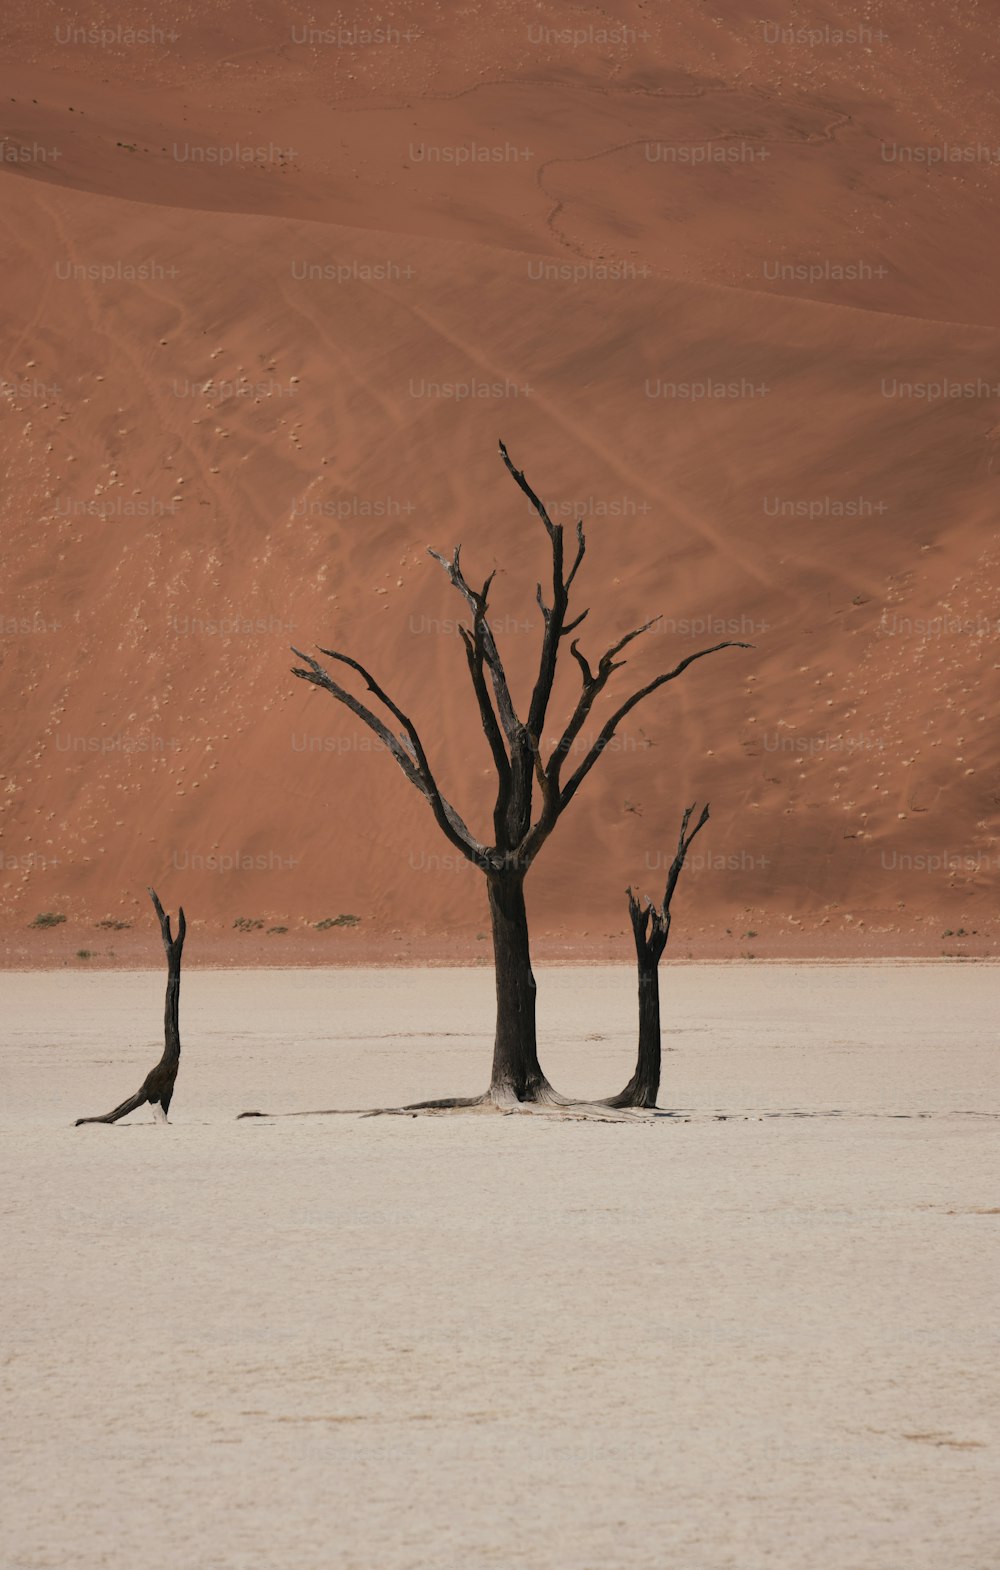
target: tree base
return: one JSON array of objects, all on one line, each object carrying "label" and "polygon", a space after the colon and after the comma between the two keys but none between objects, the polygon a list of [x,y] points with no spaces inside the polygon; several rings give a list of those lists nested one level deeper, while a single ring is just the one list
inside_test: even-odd
[{"label": "tree base", "polygon": [[458,1104],[433,1107],[422,1106],[374,1109],[365,1116],[402,1116],[445,1115],[452,1112],[507,1116],[523,1115],[560,1120],[615,1122],[649,1121],[656,1116],[664,1117],[669,1114],[644,1109],[615,1107],[611,1102],[579,1102],[564,1098],[541,1102],[496,1101],[487,1094],[470,1106]]},{"label": "tree base", "polygon": [[576,1100],[560,1095],[546,1081],[532,1101],[522,1101],[502,1087],[494,1087],[477,1097],[443,1098],[399,1106],[355,1109],[319,1109],[312,1111],[273,1114],[259,1111],[249,1111],[239,1114],[237,1118],[274,1118],[342,1115],[368,1117],[437,1115],[455,1113],[476,1114],[527,1115],[574,1120],[589,1120],[607,1122],[645,1122],[674,1116],[662,1109],[622,1105],[620,1097],[594,1101]]}]

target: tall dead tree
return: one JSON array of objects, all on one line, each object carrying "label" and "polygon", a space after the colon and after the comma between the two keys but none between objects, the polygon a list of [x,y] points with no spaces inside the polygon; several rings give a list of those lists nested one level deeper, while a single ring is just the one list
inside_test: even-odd
[{"label": "tall dead tree", "polygon": [[677,851],[669,869],[663,901],[658,905],[648,898],[643,905],[631,887],[626,891],[637,956],[639,1023],[636,1071],[621,1094],[609,1099],[608,1106],[622,1108],[655,1108],[660,1084],[662,1047],[658,966],[668,941],[671,922],[671,903],[679,876],[692,842],[709,818],[709,810],[706,804],[694,829],[688,834],[687,829],[694,807],[688,807],[683,814]]},{"label": "tall dead tree", "polygon": [[547,757],[542,756],[542,742],[560,651],[589,613],[570,614],[571,591],[587,550],[582,521],[577,524],[571,559],[567,556],[563,526],[552,521],[545,506],[499,443],[505,468],[532,506],[546,532],[551,552],[551,588],[548,603],[540,583],[536,594],[544,625],[537,673],[524,719],[517,711],[489,618],[488,598],[495,572],[476,590],[465,578],[457,545],[450,559],[430,550],[468,606],[470,621],[460,627],[470,679],[497,777],[491,842],[480,841],[443,794],[415,724],[363,665],[345,653],[320,647],[318,653],[354,671],[394,725],[337,681],[318,660],[293,648],[302,663],[292,674],[327,691],[368,726],[385,745],[410,783],[424,796],[443,835],[461,855],[485,874],[496,966],[497,1019],[490,1086],[484,1097],[419,1104],[410,1110],[490,1103],[508,1109],[527,1104],[566,1105],[549,1084],[538,1061],[535,1017],[536,985],[532,970],[524,889],[525,877],[541,849],[623,721],[642,702],[705,656],[726,648],[751,646],[730,639],[689,655],[618,703],[572,770],[567,761],[612,675],[627,663],[619,657],[630,644],[656,624],[657,617],[621,637],[592,666],[575,639],[568,646],[581,674],[580,694],[558,740]]},{"label": "tall dead tree", "polygon": [[179,909],[177,938],[172,938],[170,920],[153,888],[148,888],[159,922],[168,966],[164,1021],[165,1045],[161,1059],[145,1078],[138,1092],[107,1114],[99,1117],[79,1118],[75,1126],[99,1123],[110,1125],[148,1102],[152,1105],[155,1120],[166,1122],[178,1070],[181,1048],[179,1029],[179,999],[182,951],[186,933],[186,921],[183,908]]}]

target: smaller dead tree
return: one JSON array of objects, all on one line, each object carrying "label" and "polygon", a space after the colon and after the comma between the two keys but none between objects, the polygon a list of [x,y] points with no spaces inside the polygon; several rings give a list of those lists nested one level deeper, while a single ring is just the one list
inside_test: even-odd
[{"label": "smaller dead tree", "polygon": [[680,873],[693,840],[709,818],[709,808],[705,806],[694,829],[688,834],[688,825],[694,808],[692,804],[683,814],[677,850],[669,870],[663,900],[659,906],[647,898],[644,905],[630,886],[627,895],[638,963],[639,1030],[636,1069],[629,1083],[620,1094],[609,1099],[608,1105],[615,1108],[655,1108],[660,1084],[662,1047],[658,965],[667,944],[671,922],[671,903]]},{"label": "smaller dead tree", "polygon": [[107,1114],[97,1117],[87,1117],[76,1120],[76,1126],[87,1124],[112,1124],[148,1102],[152,1106],[155,1120],[166,1123],[178,1070],[181,1047],[179,1032],[179,995],[182,951],[186,933],[186,921],[183,908],[179,909],[177,938],[172,938],[170,921],[155,891],[148,888],[159,921],[168,967],[164,1022],[165,1046],[161,1059],[145,1078],[138,1092]]}]

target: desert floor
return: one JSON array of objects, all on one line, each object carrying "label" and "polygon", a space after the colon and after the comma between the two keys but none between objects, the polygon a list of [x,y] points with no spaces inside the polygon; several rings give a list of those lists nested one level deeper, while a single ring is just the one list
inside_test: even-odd
[{"label": "desert floor", "polygon": [[[184,975],[180,1013],[185,1047],[170,1128],[153,1125],[148,1108],[116,1127],[73,1128],[75,1116],[106,1111],[133,1090],[158,1054],[163,974],[6,974],[2,1079],[6,1451],[1,1563],[18,1570],[514,1570],[988,1570],[997,1560],[997,1095],[994,1082],[997,968],[980,964],[788,965],[672,966],[662,975],[669,1048],[661,1103],[678,1115],[637,1126],[500,1116],[236,1121],[239,1110],[363,1106],[481,1088],[488,1074],[492,974],[484,970],[193,972]],[[542,1061],[557,1087],[589,1095],[621,1088],[632,1066],[635,979],[626,967],[538,970]]]}]

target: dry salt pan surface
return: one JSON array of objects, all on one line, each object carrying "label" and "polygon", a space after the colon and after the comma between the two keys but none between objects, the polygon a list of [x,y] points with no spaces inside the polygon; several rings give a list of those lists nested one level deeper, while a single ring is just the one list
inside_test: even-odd
[{"label": "dry salt pan surface", "polygon": [[[492,976],[488,971],[187,972],[180,1001],[184,1054],[169,1128],[153,1124],[148,1107],[116,1127],[73,1128],[76,1115],[104,1112],[133,1090],[159,1053],[163,974],[7,974],[3,1090],[5,1500],[0,1563],[29,1570],[476,1570],[985,1570],[1000,1563],[997,1452],[997,968],[971,965],[769,966],[673,966],[663,974],[669,1045],[662,1101],[681,1115],[638,1126],[496,1116],[235,1120],[239,1110],[362,1105],[480,1089],[487,1077]],[[633,977],[626,968],[539,971],[542,1060],[557,1088],[591,1096],[620,1088],[632,1067]]]}]

